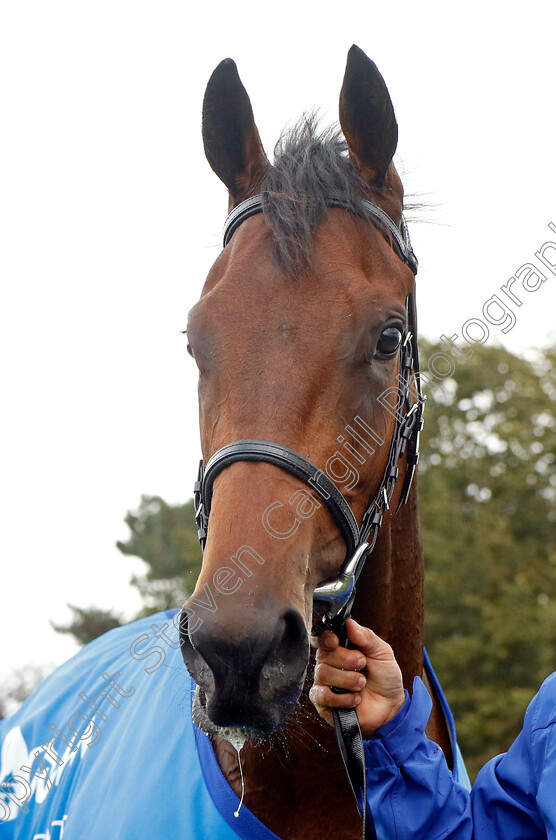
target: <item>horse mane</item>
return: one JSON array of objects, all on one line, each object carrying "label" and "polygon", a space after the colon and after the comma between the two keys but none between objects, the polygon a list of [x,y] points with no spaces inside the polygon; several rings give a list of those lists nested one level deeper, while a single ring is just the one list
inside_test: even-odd
[{"label": "horse mane", "polygon": [[312,237],[317,225],[327,208],[327,201],[332,197],[342,200],[356,215],[366,216],[362,201],[365,187],[368,195],[368,187],[359,176],[347,153],[347,144],[338,126],[331,126],[321,130],[315,114],[305,114],[293,127],[282,134],[274,150],[275,158],[274,165],[268,172],[261,184],[264,210],[274,237],[274,259],[281,268],[292,275],[296,275],[310,263],[312,251]]}]

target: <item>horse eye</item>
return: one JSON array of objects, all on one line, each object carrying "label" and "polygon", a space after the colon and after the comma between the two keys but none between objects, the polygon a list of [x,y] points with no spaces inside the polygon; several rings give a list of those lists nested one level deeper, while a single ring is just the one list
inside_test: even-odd
[{"label": "horse eye", "polygon": [[398,351],[403,339],[403,333],[400,327],[391,325],[387,327],[383,330],[377,343],[376,356],[382,359],[388,359],[393,357]]},{"label": "horse eye", "polygon": [[187,348],[186,348],[188,353],[192,358],[193,356],[193,352],[190,344],[187,344]]}]

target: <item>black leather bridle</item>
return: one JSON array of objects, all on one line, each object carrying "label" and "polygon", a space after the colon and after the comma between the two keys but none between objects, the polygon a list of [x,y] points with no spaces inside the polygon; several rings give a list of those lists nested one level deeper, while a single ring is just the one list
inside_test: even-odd
[{"label": "black leather bridle", "polygon": [[[267,462],[282,469],[310,486],[320,497],[338,525],[346,545],[346,555],[338,576],[319,585],[313,593],[314,600],[325,604],[327,609],[320,623],[312,629],[316,633],[340,627],[349,616],[356,583],[366,559],[373,550],[384,515],[389,506],[399,475],[398,463],[407,450],[406,469],[400,504],[407,500],[419,456],[418,447],[424,403],[419,380],[414,296],[412,292],[406,301],[407,317],[407,331],[401,348],[395,423],[387,464],[376,495],[368,505],[359,526],[345,498],[328,475],[303,456],[285,445],[273,441],[246,439],[227,444],[216,452],[205,465],[200,461],[198,478],[194,488],[195,515],[198,527],[198,536],[203,549],[206,542],[214,481],[225,468],[237,461]],[[400,229],[378,206],[362,199],[365,214],[390,237],[394,250],[416,275],[418,262],[412,250],[404,217]],[[229,215],[224,228],[224,247],[229,243],[234,233],[247,218],[263,212],[263,198],[259,194],[239,204]],[[332,198],[326,204],[331,207],[353,210],[346,202]]]},{"label": "black leather bridle", "polygon": [[[206,543],[214,480],[225,468],[236,461],[252,461],[269,463],[291,474],[308,485],[319,495],[339,527],[346,545],[346,555],[338,576],[317,586],[312,598],[325,606],[325,613],[313,628],[314,635],[331,628],[345,642],[345,623],[350,615],[355,596],[355,586],[366,560],[373,550],[385,513],[389,507],[399,475],[398,461],[406,454],[406,466],[399,506],[407,501],[419,456],[419,440],[425,399],[422,394],[420,384],[414,294],[410,293],[406,301],[407,331],[401,347],[394,429],[387,462],[376,496],[368,505],[359,524],[345,498],[328,475],[303,456],[285,445],[271,441],[248,439],[232,442],[219,449],[206,464],[200,462],[198,478],[194,486],[195,513],[202,550]],[[340,750],[357,801],[357,788],[363,788],[366,803],[366,786],[363,747],[357,716],[354,710],[334,710],[334,722]],[[362,214],[387,237],[398,256],[416,275],[418,264],[412,249],[405,219],[402,214],[400,227],[381,209],[369,201],[361,199]],[[264,197],[257,195],[239,204],[228,216],[224,229],[224,248],[228,245],[234,233],[245,220],[264,211]],[[363,838],[376,838],[371,814],[367,817],[363,808]],[[332,197],[326,201],[328,207],[344,209],[355,212],[353,205]]]}]

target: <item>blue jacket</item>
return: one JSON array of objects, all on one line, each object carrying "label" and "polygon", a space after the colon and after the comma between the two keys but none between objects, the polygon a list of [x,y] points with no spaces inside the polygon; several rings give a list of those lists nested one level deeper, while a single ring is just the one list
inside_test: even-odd
[{"label": "blue jacket", "polygon": [[400,712],[365,743],[368,783],[368,797],[375,821],[379,840],[501,840],[556,840],[556,673],[549,676],[527,709],[523,729],[508,752],[489,761],[478,774],[471,795],[449,770],[440,748],[423,734],[431,709],[430,697],[421,681],[416,678],[412,698],[408,697]]},{"label": "blue jacket", "polygon": [[[112,631],[89,644],[45,680],[15,714],[0,722],[0,840],[158,840],[177,838],[188,840],[280,840],[245,807],[234,817],[239,802],[219,768],[209,738],[191,723],[191,700],[195,685],[185,670],[179,647],[176,611],[167,611]],[[399,771],[390,758],[377,782],[385,781],[385,802],[397,791]],[[408,705],[390,729],[390,742],[395,743],[395,728],[418,714],[417,704]],[[375,746],[367,744],[370,752],[385,751],[377,737]],[[455,740],[452,717],[446,707],[447,723]],[[379,789],[373,783],[372,796]]]},{"label": "blue jacket", "polygon": [[17,712],[0,722],[0,840],[185,840],[280,840],[245,808],[234,818],[239,802],[221,772],[208,737],[191,723],[191,698],[195,686],[185,669],[179,648],[178,629],[173,622],[175,610],[153,616],[109,632],[88,645],[41,683]]}]

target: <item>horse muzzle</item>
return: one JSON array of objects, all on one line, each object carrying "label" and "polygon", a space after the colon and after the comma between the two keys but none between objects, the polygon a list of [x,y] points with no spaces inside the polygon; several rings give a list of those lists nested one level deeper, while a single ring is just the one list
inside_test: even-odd
[{"label": "horse muzzle", "polygon": [[232,625],[214,615],[190,626],[186,603],[183,609],[180,622],[180,640],[182,655],[189,672],[199,687],[195,702],[195,722],[201,728],[213,734],[219,734],[219,730],[241,730],[251,737],[262,738],[270,735],[280,728],[300,696],[309,659],[309,637],[301,614],[294,609],[268,610],[245,616],[239,627],[237,621]]}]

